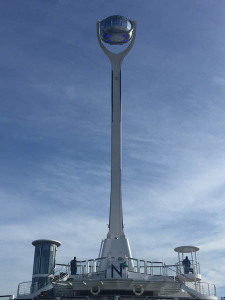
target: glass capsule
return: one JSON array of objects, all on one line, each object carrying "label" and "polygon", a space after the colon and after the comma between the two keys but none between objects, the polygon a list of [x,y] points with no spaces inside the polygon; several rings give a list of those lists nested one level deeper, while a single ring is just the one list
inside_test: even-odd
[{"label": "glass capsule", "polygon": [[103,42],[115,45],[118,44],[122,44],[126,43],[130,41],[132,37],[133,27],[133,25],[131,21],[125,17],[117,15],[112,16],[108,17],[100,22],[100,35]]}]

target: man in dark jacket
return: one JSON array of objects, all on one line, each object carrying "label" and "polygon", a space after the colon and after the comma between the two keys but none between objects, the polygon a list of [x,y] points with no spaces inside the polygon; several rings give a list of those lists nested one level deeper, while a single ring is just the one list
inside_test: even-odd
[{"label": "man in dark jacket", "polygon": [[73,260],[71,260],[70,265],[71,271],[71,275],[76,275],[77,271],[77,261],[75,256]]},{"label": "man in dark jacket", "polygon": [[191,267],[190,269],[191,263],[187,256],[186,257],[185,259],[184,259],[182,263],[183,263],[184,269],[184,273],[187,274],[188,274],[191,270],[193,274],[193,270]]}]

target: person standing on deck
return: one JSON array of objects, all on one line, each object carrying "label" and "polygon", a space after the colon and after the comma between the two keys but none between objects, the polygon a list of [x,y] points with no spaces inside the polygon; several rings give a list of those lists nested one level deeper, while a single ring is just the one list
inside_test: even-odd
[{"label": "person standing on deck", "polygon": [[182,263],[183,263],[184,269],[184,273],[187,274],[193,269],[190,268],[191,264],[190,260],[189,260],[187,255],[185,259],[184,259]]},{"label": "person standing on deck", "polygon": [[71,260],[70,265],[71,271],[71,275],[76,275],[77,271],[77,261],[75,256],[73,260]]}]

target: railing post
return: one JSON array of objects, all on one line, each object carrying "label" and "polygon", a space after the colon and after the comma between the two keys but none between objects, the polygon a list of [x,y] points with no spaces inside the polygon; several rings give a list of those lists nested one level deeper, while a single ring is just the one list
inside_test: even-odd
[{"label": "railing post", "polygon": [[90,273],[89,272],[89,262],[90,261],[86,260],[86,274]]},{"label": "railing post", "polygon": [[19,289],[20,285],[19,283],[17,290],[17,296],[19,296]]},{"label": "railing post", "polygon": [[128,271],[132,271],[133,270],[132,265],[131,258],[128,258]]},{"label": "railing post", "polygon": [[148,261],[144,260],[144,274],[147,275],[147,262]]},{"label": "railing post", "polygon": [[[129,263],[128,258],[129,257],[125,256],[125,262],[127,266],[126,270],[128,271],[126,272],[128,275],[129,267]],[[127,276],[127,278],[128,278],[128,277]]]},{"label": "railing post", "polygon": [[163,267],[163,275],[166,276],[168,275],[168,270],[164,262]]},{"label": "railing post", "polygon": [[93,272],[96,272],[96,261],[97,260],[93,259]]},{"label": "railing post", "polygon": [[141,260],[137,259],[137,273],[140,273],[140,261]]},{"label": "railing post", "polygon": [[181,274],[180,265],[180,264],[178,261],[176,264],[175,262],[175,266],[174,264],[176,272],[177,274]]}]

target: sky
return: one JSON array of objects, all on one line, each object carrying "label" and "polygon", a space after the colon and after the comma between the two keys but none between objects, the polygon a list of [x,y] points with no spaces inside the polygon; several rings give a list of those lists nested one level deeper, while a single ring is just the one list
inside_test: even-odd
[{"label": "sky", "polygon": [[137,34],[134,46],[122,64],[122,192],[125,233],[130,242],[133,257],[151,260],[160,260],[170,264],[177,262],[177,254],[173,251],[176,246],[191,245],[201,248],[197,254],[203,280],[216,284],[218,297],[225,296],[225,83],[225,1],[216,0],[113,0],[0,0],[0,7],[0,187],[0,294],[16,294],[18,283],[31,280],[34,250],[32,241],[38,239],[55,239],[62,243],[57,253],[57,263],[67,263],[75,256],[79,259],[98,257],[101,240],[106,239],[110,199],[110,132],[111,110],[111,67],[108,59],[99,47],[96,35],[96,22],[116,13],[137,21]]}]

